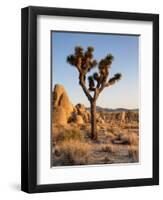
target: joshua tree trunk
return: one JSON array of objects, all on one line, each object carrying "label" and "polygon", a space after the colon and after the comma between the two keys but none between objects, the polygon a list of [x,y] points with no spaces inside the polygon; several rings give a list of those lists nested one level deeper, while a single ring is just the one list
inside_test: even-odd
[{"label": "joshua tree trunk", "polygon": [[96,119],[96,102],[97,101],[93,100],[89,103],[91,103],[91,138],[95,140],[99,139],[97,137]]}]

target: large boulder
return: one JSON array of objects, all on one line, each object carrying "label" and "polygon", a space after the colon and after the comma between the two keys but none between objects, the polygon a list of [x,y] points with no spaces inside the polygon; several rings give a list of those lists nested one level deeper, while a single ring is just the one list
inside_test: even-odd
[{"label": "large boulder", "polygon": [[83,122],[87,123],[90,122],[90,113],[85,107],[83,104],[77,104],[75,107],[77,115],[79,115],[83,118]]},{"label": "large boulder", "polygon": [[54,110],[53,115],[53,122],[58,124],[61,125],[66,125],[67,123],[67,119],[65,109],[63,107],[59,106],[60,107],[56,107]]},{"label": "large boulder", "polygon": [[[53,107],[52,122],[58,124],[62,125],[66,125],[68,123],[73,123],[80,124],[89,123],[91,122],[91,118],[90,111],[88,111],[84,105],[79,103],[75,106],[73,106],[73,105],[69,99],[69,98],[63,86],[59,84],[56,84],[54,88],[52,99],[53,99],[52,106]],[[96,118],[98,123],[104,123],[104,120],[102,116],[97,111],[96,116]]]},{"label": "large boulder", "polygon": [[84,123],[83,119],[81,115],[76,115],[75,122],[75,123],[79,124],[83,124]]},{"label": "large boulder", "polygon": [[70,118],[69,117],[69,122],[80,124],[87,123],[91,122],[90,121],[90,113],[85,107],[83,104],[78,104],[75,106]]},{"label": "large boulder", "polygon": [[56,123],[62,124],[66,124],[72,113],[74,109],[74,108],[71,102],[70,101],[68,96],[63,86],[59,84],[56,84],[54,88],[53,95],[53,122]]}]

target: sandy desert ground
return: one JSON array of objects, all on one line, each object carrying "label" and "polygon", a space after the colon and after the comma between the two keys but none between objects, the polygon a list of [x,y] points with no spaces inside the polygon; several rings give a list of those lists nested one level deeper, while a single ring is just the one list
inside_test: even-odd
[{"label": "sandy desert ground", "polygon": [[118,109],[114,110],[97,107],[97,124],[98,140],[96,141],[92,140],[90,136],[91,131],[90,116],[89,108],[86,108],[83,104],[78,104],[75,106],[71,103],[67,94],[63,86],[57,85],[54,91],[53,96],[52,129],[52,166],[60,166],[83,165],[88,165],[120,163],[133,163],[139,161],[139,114],[137,109],[135,110]]}]

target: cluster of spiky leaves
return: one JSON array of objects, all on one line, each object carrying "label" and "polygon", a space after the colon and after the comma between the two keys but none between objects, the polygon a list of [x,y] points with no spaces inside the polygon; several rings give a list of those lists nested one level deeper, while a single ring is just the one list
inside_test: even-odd
[{"label": "cluster of spiky leaves", "polygon": [[[108,54],[105,58],[101,59],[99,63],[98,64],[98,72],[96,72],[92,75],[88,77],[89,91],[94,91],[99,88],[101,91],[106,85],[106,87],[113,84],[121,78],[121,74],[118,73],[113,76],[115,77],[113,77],[108,80],[109,72],[112,62],[114,59],[114,58],[112,54]],[[75,48],[75,50],[74,54],[67,57],[67,62],[72,65],[76,67],[78,69],[81,76],[79,77],[83,77],[84,82],[85,82],[85,78],[87,73],[97,65],[97,61],[93,59],[93,54],[94,48],[89,46],[85,52],[83,52],[83,48],[78,46],[78,47]]]},{"label": "cluster of spiky leaves", "polygon": [[117,73],[113,76],[115,77],[110,78],[108,82],[110,85],[114,84],[115,82],[121,79],[122,75],[119,73]]},{"label": "cluster of spiky leaves", "polygon": [[109,74],[109,70],[111,66],[112,62],[114,58],[112,54],[108,54],[103,60],[102,58],[98,64],[98,73],[96,72],[92,75],[94,76],[90,76],[88,77],[89,85],[89,90],[94,91],[96,86],[96,88],[104,87],[105,85],[107,86],[113,84],[121,78],[121,74],[115,74],[114,77],[108,80],[107,81]]},{"label": "cluster of spiky leaves", "polygon": [[71,55],[67,57],[67,62],[72,65],[78,68],[78,69],[82,74],[82,72],[86,74],[88,72],[97,65],[96,59],[95,61],[93,58],[93,54],[94,48],[92,47],[88,47],[86,51],[84,52],[83,53],[83,48],[79,46],[77,46],[76,48],[75,46],[75,50],[74,54]]}]

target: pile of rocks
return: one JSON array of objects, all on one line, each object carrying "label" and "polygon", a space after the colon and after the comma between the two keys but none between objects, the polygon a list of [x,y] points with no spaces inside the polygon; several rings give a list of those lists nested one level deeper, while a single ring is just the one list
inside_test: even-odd
[{"label": "pile of rocks", "polygon": [[89,123],[90,121],[91,116],[90,118],[90,112],[88,111],[87,110],[83,104],[77,104],[74,108],[74,110],[70,118],[69,119],[70,124],[72,122],[74,122],[78,124]]},{"label": "pile of rocks", "polygon": [[[81,124],[90,123],[91,119],[90,111],[88,109],[87,110],[83,104],[78,104],[75,106],[72,104],[63,86],[59,84],[56,84],[54,88],[52,99],[53,99],[52,104],[52,108],[53,110],[52,115],[52,119],[53,123],[64,125],[72,123],[79,124]],[[132,121],[139,121],[139,117],[138,112],[122,111],[124,112],[97,112],[96,115],[97,123],[101,124],[108,123],[117,122],[124,123]]]},{"label": "pile of rocks", "polygon": [[124,111],[120,112],[110,112],[102,114],[100,115],[103,115],[105,117],[105,121],[108,122],[114,122],[127,123],[135,121],[135,122],[139,122],[139,114],[138,112],[130,111]]},{"label": "pile of rocks", "polygon": [[52,120],[53,122],[58,124],[65,125],[68,123],[75,123],[79,124],[88,123],[90,122],[90,113],[85,107],[83,104],[78,104],[75,106],[73,106],[73,105],[69,99],[69,98],[63,86],[58,84],[56,84],[54,88],[53,94],[52,109],[53,109]]}]

